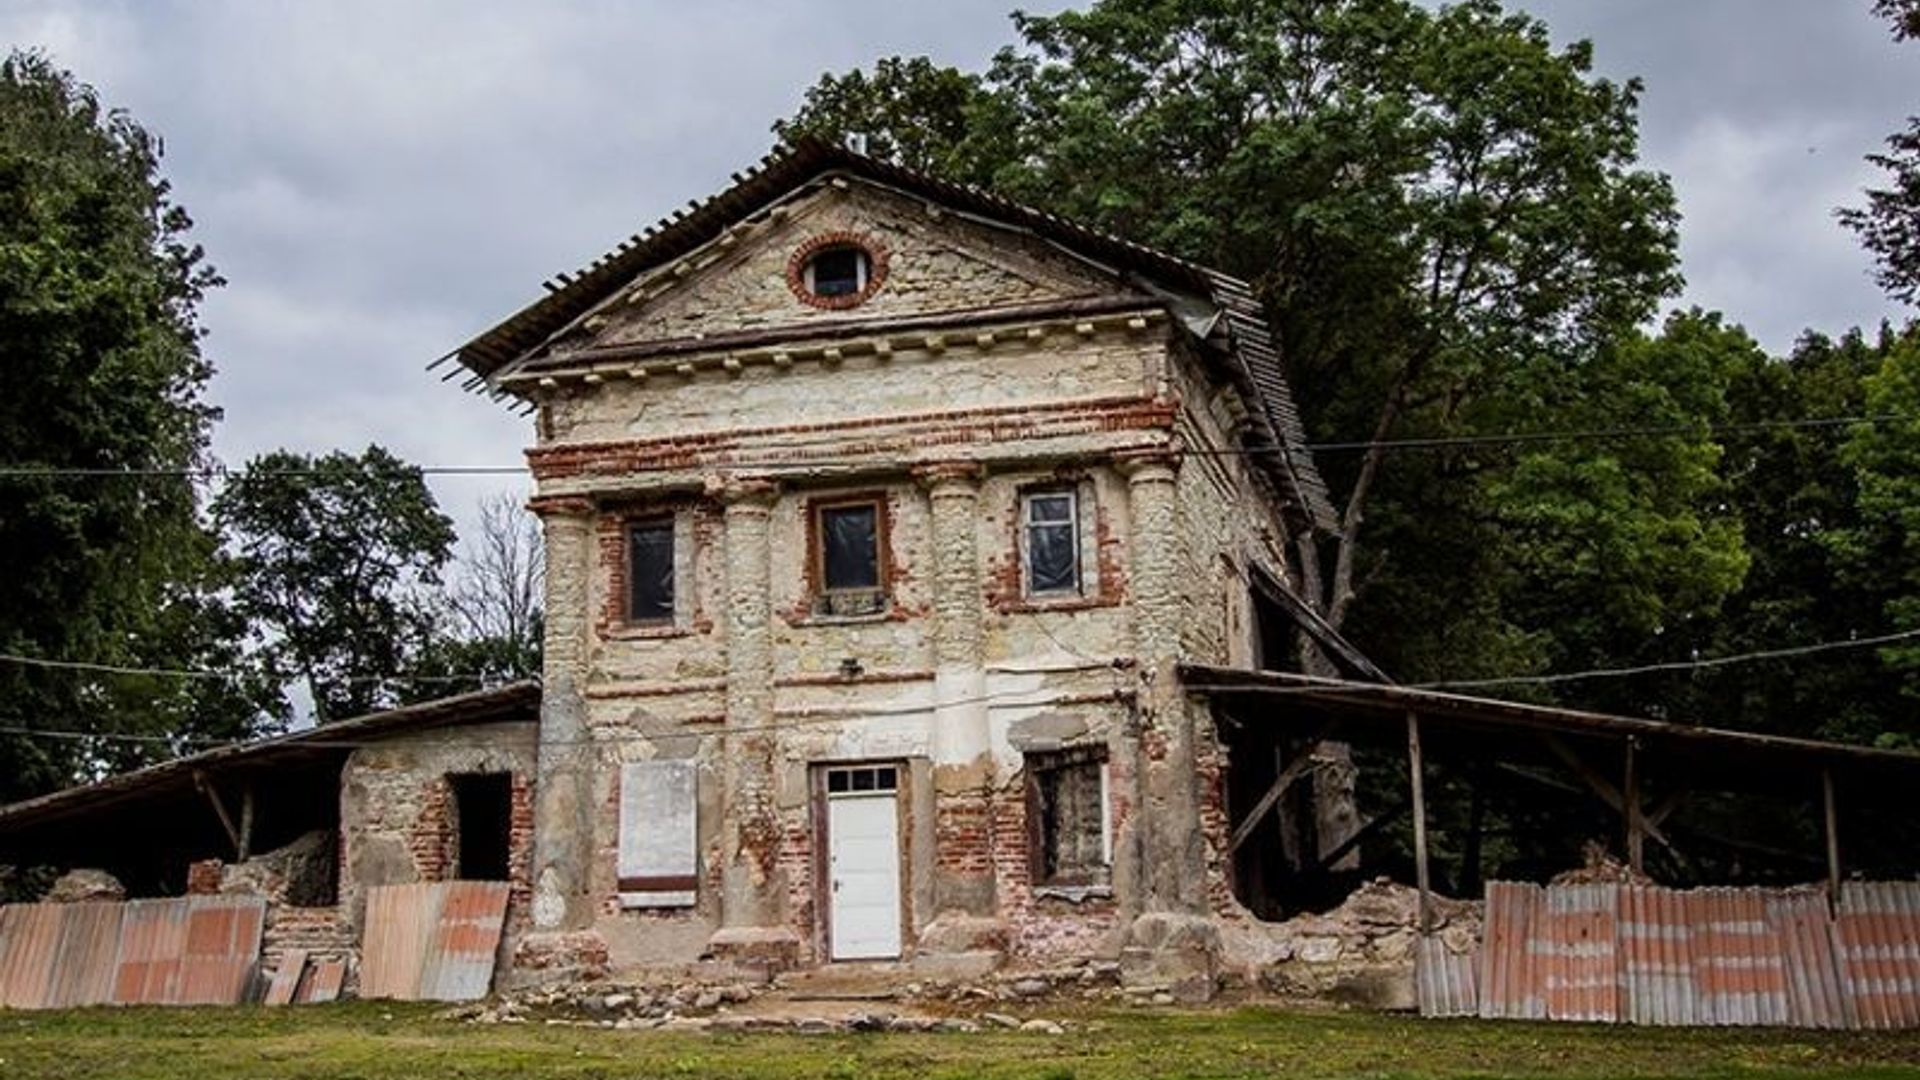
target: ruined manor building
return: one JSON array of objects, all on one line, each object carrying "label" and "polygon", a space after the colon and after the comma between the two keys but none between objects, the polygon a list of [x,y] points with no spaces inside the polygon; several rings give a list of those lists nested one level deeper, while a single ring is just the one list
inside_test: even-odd
[{"label": "ruined manor building", "polygon": [[1217,947],[1216,916],[1232,908],[1218,744],[1207,708],[1182,694],[1176,662],[1259,665],[1254,579],[1284,580],[1286,545],[1327,511],[1262,322],[1245,285],[1185,262],[837,148],[808,143],[779,153],[726,191],[633,240],[456,352],[486,387],[532,406],[537,438],[529,454],[547,546],[546,654],[534,779],[530,922],[516,947],[519,967],[605,965],[616,972],[713,958],[786,967],[878,958],[960,973],[1033,957],[1107,955],[1174,976],[1204,967]]}]

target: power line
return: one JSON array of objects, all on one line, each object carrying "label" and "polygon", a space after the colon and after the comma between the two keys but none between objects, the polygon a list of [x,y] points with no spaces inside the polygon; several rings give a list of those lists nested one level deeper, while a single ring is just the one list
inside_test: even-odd
[{"label": "power line", "polygon": [[[1543,684],[1715,668],[1877,646],[1920,638],[1920,629],[1875,636],[1664,663],[1554,674],[1510,676],[1469,680],[1440,680],[1396,685],[1395,689],[1447,691],[1509,685]],[[1038,691],[1022,689],[999,691],[958,699],[910,705],[850,706],[845,714],[809,716],[717,729],[719,734],[743,734],[816,725],[855,722],[868,717],[929,714],[941,706],[1014,702],[1040,708],[1053,703]],[[198,743],[210,749],[248,744],[242,742],[196,737],[91,732],[20,726],[0,726],[0,734],[77,740],[157,742],[180,745]],[[1217,684],[1208,688],[1216,690],[1257,690],[1269,694],[1325,695],[1346,692],[1365,695],[1381,689],[1378,684],[1364,683],[1276,687],[1263,682]],[[542,740],[542,746],[595,746],[661,738],[666,732],[615,731],[562,740]],[[314,740],[302,742],[305,746],[355,748],[376,745],[378,740]],[[185,674],[161,669],[133,669],[155,674]],[[1115,688],[1115,701],[1124,700],[1128,692]],[[676,723],[672,717],[658,717],[666,723]],[[201,672],[215,678],[225,673]],[[0,654],[0,661],[17,659]]]},{"label": "power line", "polygon": [[[1692,435],[1720,435],[1920,421],[1920,414],[1895,413],[1777,420],[1718,425],[1679,424],[1548,430],[1471,435],[1308,443],[1301,448],[1314,453],[1344,453],[1370,450],[1411,451],[1583,441],[1612,441]],[[122,468],[16,465],[0,465],[0,478],[53,479],[177,477],[230,480],[247,477],[306,479],[337,475],[337,471],[316,469],[235,470],[224,467],[176,468]],[[525,465],[422,465],[383,470],[394,475],[449,476],[528,476],[531,470]],[[872,465],[873,457],[804,456],[787,459],[752,459],[714,464],[759,468],[806,468]],[[1168,451],[1182,457],[1249,457],[1273,452],[1265,449],[1231,448],[1186,448]],[[809,441],[827,446],[839,441],[838,436]],[[796,444],[790,441],[772,449],[794,449]]]},{"label": "power line", "polygon": [[[263,672],[231,669],[174,669],[58,660],[0,652],[0,662],[48,669],[71,670],[103,674],[153,676],[222,681],[235,681],[262,677]],[[324,681],[354,684],[400,682],[433,683],[459,683],[481,681],[495,677],[485,673],[446,675],[411,675],[349,676]]]}]

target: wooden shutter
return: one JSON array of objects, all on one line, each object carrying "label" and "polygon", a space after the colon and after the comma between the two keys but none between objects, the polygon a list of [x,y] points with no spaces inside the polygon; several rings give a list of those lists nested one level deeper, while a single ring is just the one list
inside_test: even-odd
[{"label": "wooden shutter", "polygon": [[618,897],[623,908],[691,907],[697,900],[697,767],[690,761],[652,761],[623,764],[621,774],[618,875]]}]

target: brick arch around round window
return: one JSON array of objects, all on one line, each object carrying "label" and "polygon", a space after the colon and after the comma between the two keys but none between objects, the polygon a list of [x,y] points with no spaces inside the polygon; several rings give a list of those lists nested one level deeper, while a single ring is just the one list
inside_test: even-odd
[{"label": "brick arch around round window", "polygon": [[[806,240],[793,251],[787,263],[785,277],[789,289],[798,300],[812,307],[829,310],[842,310],[856,307],[868,300],[884,286],[888,274],[890,253],[886,245],[871,235],[845,230],[818,234]],[[864,254],[868,262],[868,274],[865,286],[855,292],[834,296],[817,295],[807,287],[805,275],[807,265],[818,254],[837,249],[854,249]]]}]

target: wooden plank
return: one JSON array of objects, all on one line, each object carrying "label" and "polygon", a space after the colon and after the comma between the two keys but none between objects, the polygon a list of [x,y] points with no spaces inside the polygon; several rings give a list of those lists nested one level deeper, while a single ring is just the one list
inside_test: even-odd
[{"label": "wooden plank", "polygon": [[1836,793],[1830,768],[1822,768],[1821,773],[1828,886],[1829,897],[1837,902],[1840,896],[1842,879],[1842,870],[1839,846]]},{"label": "wooden plank", "polygon": [[1626,845],[1629,866],[1637,873],[1644,872],[1644,838],[1638,770],[1638,755],[1639,739],[1630,736],[1625,743],[1623,790],[1625,809]]}]

